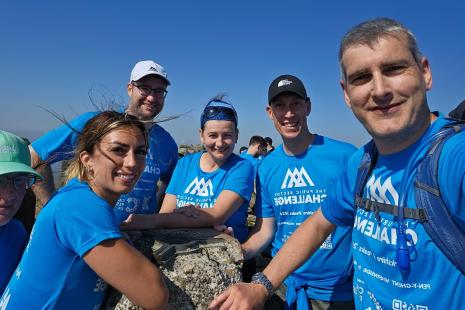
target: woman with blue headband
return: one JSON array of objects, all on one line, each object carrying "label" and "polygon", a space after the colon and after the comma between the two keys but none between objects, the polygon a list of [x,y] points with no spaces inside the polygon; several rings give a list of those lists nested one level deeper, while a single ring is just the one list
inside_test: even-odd
[{"label": "woman with blue headband", "polygon": [[[238,131],[237,127],[238,119],[234,107],[221,96],[217,96],[208,102],[201,115],[200,122],[200,139],[206,151],[184,156],[178,163],[166,191],[165,197],[159,214],[149,215],[131,215],[121,227],[143,229],[163,227],[171,228],[192,227],[206,227],[223,224],[233,228],[235,237],[241,242],[245,241],[248,232],[246,225],[247,210],[253,188],[254,171],[250,162],[234,154],[233,151],[238,138]],[[197,208],[190,217],[173,211],[180,208]]]}]

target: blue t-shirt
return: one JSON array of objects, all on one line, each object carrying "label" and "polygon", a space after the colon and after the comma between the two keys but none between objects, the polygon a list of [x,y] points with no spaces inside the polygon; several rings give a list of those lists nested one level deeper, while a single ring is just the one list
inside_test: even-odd
[{"label": "blue t-shirt", "polygon": [[95,194],[86,183],[81,183],[75,179],[71,179],[66,186],[57,191],[40,213],[33,228],[30,239],[20,263],[13,275],[0,300],[1,309],[98,309],[103,300],[106,284],[83,260],[83,256],[90,250],[105,240],[122,237],[119,230],[112,207],[104,200]]},{"label": "blue t-shirt", "polygon": [[253,166],[254,170],[254,176],[256,176],[259,164],[260,164],[261,159],[253,157],[253,156],[245,151],[245,152],[240,154],[241,157],[246,159],[250,161]]},{"label": "blue t-shirt", "polygon": [[[378,221],[372,212],[354,208],[354,191],[357,172],[363,153],[363,148],[356,152],[349,162],[348,170],[338,181],[322,208],[323,214],[328,220],[337,225],[353,225],[354,284],[355,301],[357,308],[422,309],[460,309],[464,308],[463,295],[465,288],[465,276],[460,273],[439,249],[426,232],[419,220],[405,219],[406,233],[411,236],[413,243],[409,242],[411,249],[411,268],[409,272],[401,273],[396,264],[397,218],[392,215],[380,212]],[[415,158],[416,165],[423,156],[429,144],[425,142],[448,121],[439,117],[418,141],[406,149],[390,155],[379,155],[376,165],[364,189],[364,197],[388,204],[398,205],[405,194],[408,208],[416,208],[413,186],[413,171],[404,177],[408,180],[404,190],[401,185],[409,158]],[[446,143],[440,157],[438,172],[438,180],[441,193],[457,224],[465,231],[465,158],[464,153],[465,131],[449,139]]]},{"label": "blue t-shirt", "polygon": [[[146,165],[143,173],[133,189],[130,193],[121,196],[114,209],[118,223],[121,222],[127,218],[130,213],[137,213],[148,214],[158,212],[158,206],[156,194],[158,179],[168,183],[170,179],[178,158],[177,145],[169,133],[157,124],[154,124],[149,131],[149,149],[146,158]],[[79,137],[79,135],[76,131],[81,132],[88,120],[98,114],[98,112],[89,112],[83,114],[69,122],[69,125],[63,125],[51,131],[32,143],[32,146],[42,160],[47,160],[50,164],[73,157],[73,151]]]},{"label": "blue t-shirt", "polygon": [[[295,156],[287,155],[281,144],[263,160],[259,167],[257,182],[257,198],[255,208],[257,217],[264,218],[274,217],[276,221],[276,231],[272,245],[272,254],[275,255],[290,236],[302,222],[319,209],[331,188],[334,180],[346,166],[348,160],[356,149],[352,145],[315,134],[315,139],[312,145],[302,154]],[[342,227],[336,229],[325,241],[318,251],[289,277],[285,283],[289,286],[294,277],[306,281],[307,291],[307,296],[312,299],[328,301],[347,300],[353,299],[352,288],[352,262],[350,229]]]},{"label": "blue t-shirt", "polygon": [[202,208],[212,208],[217,198],[223,190],[229,190],[235,192],[245,200],[239,208],[225,223],[225,225],[232,227],[236,238],[240,241],[244,241],[247,236],[248,232],[246,224],[247,211],[251,195],[253,191],[253,168],[250,162],[234,154],[232,154],[224,164],[213,172],[205,172],[200,169],[200,159],[203,153],[199,152],[185,156],[178,162],[166,192],[176,196],[176,203],[178,208],[189,204],[198,205]]},{"label": "blue t-shirt", "polygon": [[1,226],[0,227],[0,294],[2,294],[11,277],[19,262],[25,246],[27,242],[27,233],[22,224],[18,221],[14,219],[5,225]]}]

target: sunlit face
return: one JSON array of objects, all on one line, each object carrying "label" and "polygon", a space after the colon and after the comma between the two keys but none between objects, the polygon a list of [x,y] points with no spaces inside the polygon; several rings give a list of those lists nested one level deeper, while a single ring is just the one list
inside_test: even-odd
[{"label": "sunlit face", "polygon": [[[16,188],[12,182],[8,182],[4,185],[0,185],[0,226],[7,225],[19,209],[23,199],[26,192],[26,186]],[[10,174],[5,174],[0,177],[4,177],[9,178],[21,175],[26,175],[23,173],[8,173]]]},{"label": "sunlit face", "polygon": [[205,123],[203,130],[200,130],[200,139],[210,157],[216,162],[222,164],[226,161],[233,152],[238,137],[237,132],[235,125],[232,121],[222,120],[210,120]]},{"label": "sunlit face", "polygon": [[80,154],[81,162],[87,167],[90,172],[88,176],[89,180],[89,184],[95,193],[107,201],[113,206],[116,202],[120,195],[131,191],[144,169],[145,165],[146,148],[144,136],[137,127],[126,126],[113,130],[104,136],[99,145],[95,147],[93,154],[89,154],[85,151]]},{"label": "sunlit face", "polygon": [[277,96],[266,109],[269,117],[273,122],[276,129],[284,140],[298,138],[302,133],[308,131],[307,118],[311,110],[310,103],[306,100],[292,93],[284,93],[284,94]]},{"label": "sunlit face", "polygon": [[[128,107],[128,112],[142,120],[151,120],[159,114],[162,110],[164,106],[164,96],[158,95],[154,92],[152,92],[148,95],[144,96],[141,90],[136,86],[130,83],[129,83],[127,87],[128,93],[130,100]],[[166,81],[162,78],[156,75],[148,75],[135,82],[136,84],[154,89],[159,89],[166,90],[167,86]]]},{"label": "sunlit face", "polygon": [[407,46],[406,40],[388,36],[382,38],[371,47],[366,45],[356,45],[348,48],[342,55],[342,62],[346,72],[346,79],[341,82],[346,103],[352,110],[355,115],[373,137],[377,143],[387,142],[393,145],[393,142],[401,144],[410,137],[415,136],[429,123],[429,111],[426,99],[426,91],[432,87],[432,80],[431,73],[427,59],[423,58],[419,67]]}]

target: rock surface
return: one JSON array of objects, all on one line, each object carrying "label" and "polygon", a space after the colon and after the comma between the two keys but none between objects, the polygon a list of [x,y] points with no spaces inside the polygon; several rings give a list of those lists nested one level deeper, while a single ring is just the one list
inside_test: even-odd
[{"label": "rock surface", "polygon": [[[241,281],[241,270],[243,257],[239,241],[229,236],[210,229],[161,229],[159,230],[135,231],[128,232],[129,238],[135,247],[156,264],[160,266],[164,279],[169,291],[169,302],[168,309],[206,309],[213,298],[233,283]],[[102,309],[129,310],[143,309],[136,306],[114,289],[109,288]]]}]

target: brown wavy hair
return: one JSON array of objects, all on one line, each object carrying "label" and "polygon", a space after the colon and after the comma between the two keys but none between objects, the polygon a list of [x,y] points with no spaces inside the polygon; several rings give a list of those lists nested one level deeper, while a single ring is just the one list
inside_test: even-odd
[{"label": "brown wavy hair", "polygon": [[93,154],[95,149],[101,141],[104,136],[114,129],[125,127],[134,127],[140,130],[144,137],[146,146],[148,149],[148,133],[144,123],[135,117],[126,113],[121,113],[114,111],[105,111],[99,113],[88,121],[81,132],[79,134],[78,142],[74,151],[74,157],[70,162],[64,173],[65,181],[66,182],[73,178],[77,178],[81,181],[89,181],[88,173],[80,159],[81,152],[85,151],[90,154]]}]

